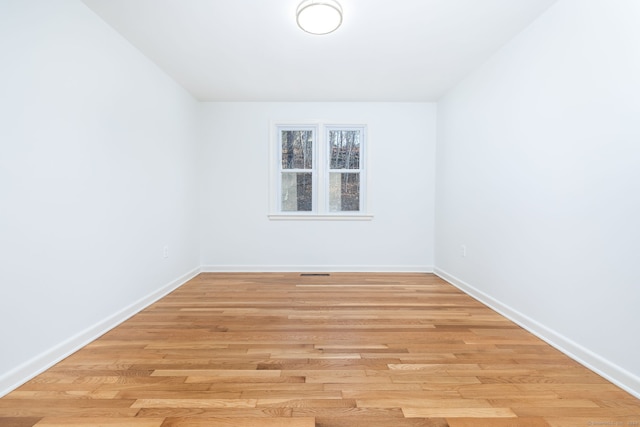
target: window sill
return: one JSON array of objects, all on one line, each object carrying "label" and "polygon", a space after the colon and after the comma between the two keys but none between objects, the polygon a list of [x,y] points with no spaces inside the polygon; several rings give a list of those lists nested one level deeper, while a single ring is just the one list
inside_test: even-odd
[{"label": "window sill", "polygon": [[276,221],[288,220],[295,221],[369,221],[373,220],[373,215],[360,213],[356,214],[302,214],[298,213],[286,214],[278,213],[280,214],[269,214],[268,216],[269,220]]}]

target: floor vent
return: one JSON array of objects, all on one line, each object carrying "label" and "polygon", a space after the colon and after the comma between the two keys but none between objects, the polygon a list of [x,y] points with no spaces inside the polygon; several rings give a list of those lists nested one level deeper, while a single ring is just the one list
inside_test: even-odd
[{"label": "floor vent", "polygon": [[313,276],[330,276],[330,274],[328,273],[301,273],[300,276],[306,276],[304,277]]}]

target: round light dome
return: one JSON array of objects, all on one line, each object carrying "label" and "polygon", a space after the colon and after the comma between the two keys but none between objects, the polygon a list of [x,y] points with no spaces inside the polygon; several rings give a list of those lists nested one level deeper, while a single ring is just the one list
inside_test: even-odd
[{"label": "round light dome", "polygon": [[336,30],[342,24],[342,9],[339,3],[334,0],[304,0],[298,7],[296,15],[298,26],[303,30],[309,33],[319,35],[327,34]]}]

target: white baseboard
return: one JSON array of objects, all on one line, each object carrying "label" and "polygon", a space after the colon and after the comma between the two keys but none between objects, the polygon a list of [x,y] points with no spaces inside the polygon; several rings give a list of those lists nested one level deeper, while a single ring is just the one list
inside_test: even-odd
[{"label": "white baseboard", "polygon": [[0,397],[5,395],[88,344],[179,287],[200,273],[200,268],[196,268],[176,279],[164,286],[123,309],[41,354],[24,363],[0,377]]},{"label": "white baseboard", "polygon": [[340,265],[281,265],[277,266],[269,265],[206,265],[201,268],[201,272],[223,272],[227,273],[240,272],[252,273],[269,272],[345,272],[388,273],[433,273],[433,266],[390,265],[383,266],[379,265],[350,265],[346,266]]},{"label": "white baseboard", "polygon": [[386,272],[433,273],[527,330],[570,357],[640,399],[640,377],[614,364],[568,338],[517,311],[443,270],[429,266],[205,266],[192,270],[171,282],[160,289],[144,297],[120,311],[63,342],[42,354],[26,362],[0,377],[0,398],[75,352],[190,280],[201,272]]},{"label": "white baseboard", "polygon": [[541,324],[520,312],[497,300],[456,277],[436,267],[433,272],[443,279],[525,329],[584,366],[605,378],[636,397],[640,399],[640,377],[614,364],[563,335]]}]

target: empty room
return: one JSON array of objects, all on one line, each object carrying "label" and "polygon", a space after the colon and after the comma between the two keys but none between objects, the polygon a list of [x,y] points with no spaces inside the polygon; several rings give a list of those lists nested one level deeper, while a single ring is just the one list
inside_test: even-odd
[{"label": "empty room", "polygon": [[525,427],[640,426],[640,0],[0,0],[0,427],[106,426],[161,427],[206,426],[324,427]]}]

